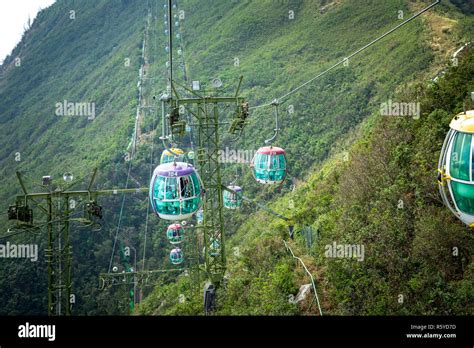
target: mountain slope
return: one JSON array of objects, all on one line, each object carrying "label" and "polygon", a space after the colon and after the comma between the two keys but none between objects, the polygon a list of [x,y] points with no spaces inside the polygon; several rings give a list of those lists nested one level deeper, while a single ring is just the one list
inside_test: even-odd
[{"label": "mountain slope", "polygon": [[[137,81],[144,27],[149,8],[153,19],[149,53],[152,76],[157,78],[154,93],[158,94],[165,89],[166,63],[162,5],[158,2],[111,0],[73,2],[64,0],[41,12],[18,46],[0,68],[0,157],[2,181],[0,207],[3,212],[20,191],[15,176],[16,169],[26,173],[29,188],[36,189],[42,175],[51,175],[58,181],[67,170],[79,178],[99,166],[98,187],[124,187],[129,163],[124,160],[133,127],[137,94]],[[242,93],[254,106],[284,94],[400,22],[397,16],[399,10],[410,13],[410,4],[406,1],[224,1],[209,3],[196,0],[184,0],[178,4],[185,14],[181,24],[190,79],[200,79],[205,86],[214,77],[220,77],[225,85],[232,86],[240,75],[244,75]],[[291,182],[311,181],[309,175],[320,168],[331,153],[347,148],[356,138],[360,127],[370,129],[372,120],[365,121],[382,102],[395,95],[401,83],[419,79],[435,60],[435,55],[425,41],[431,31],[420,21],[415,21],[344,67],[335,71],[292,96],[281,109],[283,132],[277,143],[287,149],[290,171],[289,180],[281,189],[265,188],[255,184],[247,167],[239,166],[241,184],[245,187],[245,194],[268,202],[289,193]],[[97,289],[97,274],[107,270],[116,230],[120,241],[137,249],[139,259],[143,258],[146,218],[146,196],[130,195],[125,199],[124,214],[120,214],[122,197],[100,198],[107,217],[99,233],[74,226],[74,287],[78,301],[75,310],[76,314],[126,314],[126,288],[101,293]],[[261,267],[261,278],[254,282],[247,278],[248,286],[267,299],[267,307],[254,307],[254,314],[296,313],[294,306],[288,306],[285,296],[274,308],[272,299],[294,292],[297,277],[291,276],[292,262],[279,250],[281,242],[263,242],[252,233],[254,226],[242,223],[254,214],[254,207],[247,207],[237,214],[226,213],[227,233],[243,243],[241,247],[251,267]],[[0,263],[2,314],[36,314],[45,312],[46,266],[43,254],[36,265],[14,261]],[[236,150],[254,151],[272,133],[273,117],[270,109],[259,109],[252,113],[252,123],[247,127],[244,138],[235,144],[229,136],[223,134],[223,146]],[[132,187],[147,185],[150,159],[156,164],[159,158],[158,133],[152,133],[156,120],[148,114],[141,129],[156,143],[152,155],[150,141],[144,142],[132,164]],[[170,267],[167,261],[168,247],[162,234],[166,224],[153,217],[148,223],[147,268]],[[95,103],[96,118],[55,116],[56,104],[65,101]],[[44,250],[44,233],[40,235],[16,236],[15,241],[35,240]],[[327,193],[325,204],[311,204],[311,214],[320,214],[324,207],[330,208],[331,196]],[[464,18],[453,6],[439,9],[441,15]],[[232,309],[230,303],[222,310],[228,313],[247,313],[245,302]],[[236,165],[224,165],[225,180],[233,180]],[[252,261],[253,248],[265,250],[259,266]],[[173,277],[164,279],[170,293],[178,292]],[[196,297],[191,309],[183,305],[185,312],[197,311],[201,305]],[[283,224],[273,221],[270,226],[283,234]],[[0,226],[11,227],[2,214]],[[169,303],[170,311],[179,313],[181,309]],[[21,66],[15,66],[15,57],[21,57]],[[10,296],[6,288],[15,290],[15,296]],[[121,215],[121,229],[116,228]],[[373,307],[359,310],[373,312]],[[75,19],[71,19],[71,10],[75,11]],[[254,219],[263,219],[260,212]],[[15,161],[19,152],[21,161]]]},{"label": "mountain slope", "polygon": [[[123,184],[116,179],[124,180],[125,162],[122,157],[131,132],[136,101],[136,85],[146,4],[132,1],[91,1],[72,4],[68,1],[58,1],[52,6],[40,12],[30,29],[1,68],[0,97],[0,120],[2,195],[1,210],[5,212],[8,204],[14,203],[13,196],[20,193],[15,174],[16,169],[25,173],[28,189],[37,191],[41,176],[52,175],[54,180],[59,184],[63,173],[70,172],[77,178],[90,173],[94,166],[99,166],[117,186]],[[38,264],[20,266],[22,261],[2,262],[2,289],[11,288],[19,298],[29,298],[31,301],[18,301],[10,297],[6,291],[2,291],[2,314],[44,313],[46,306],[46,265],[44,256],[41,252]],[[110,238],[107,232],[113,228],[107,225],[100,236],[75,226],[73,237],[75,256],[74,274],[79,276],[75,281],[79,309],[92,299],[90,294],[96,286],[98,273],[106,267],[107,254],[111,252],[110,241],[100,258],[93,255],[102,251],[101,243]],[[95,103],[95,117],[92,121],[86,116],[56,116],[56,104],[65,102]],[[44,250],[45,234],[39,236],[21,236],[16,239],[17,243],[31,241],[40,242],[39,250]],[[2,214],[1,226],[6,230],[6,214]],[[18,56],[21,60],[21,66],[14,65]],[[130,67],[124,64],[126,58],[130,58]],[[117,211],[118,199],[113,204],[113,209]],[[75,12],[75,19],[70,18],[72,8]],[[112,170],[105,169],[105,164],[111,164]],[[104,178],[99,176],[99,183],[104,183]],[[41,214],[37,212],[36,217],[39,222]],[[94,313],[99,311],[95,303]],[[86,311],[83,307],[79,312]]]},{"label": "mountain slope", "polygon": [[[473,258],[474,238],[470,229],[458,221],[442,203],[437,191],[436,170],[440,149],[453,115],[472,105],[469,94],[474,87],[474,49],[464,53],[459,66],[450,68],[445,77],[435,84],[420,83],[396,97],[418,99],[423,110],[420,119],[372,115],[373,125],[362,131],[360,139],[351,147],[348,157],[343,154],[336,154],[310,175],[305,183],[272,204],[272,208],[296,221],[294,241],[288,241],[294,253],[302,258],[315,277],[323,313],[334,315],[473,315],[472,297],[474,280]],[[228,246],[235,252],[230,256],[228,279],[218,296],[219,309],[216,314],[231,315],[266,315],[319,314],[312,296],[296,306],[287,300],[295,296],[301,285],[310,283],[310,279],[286,249],[282,240],[288,238],[287,225],[261,211],[246,221],[231,239]],[[189,291],[188,279],[184,276],[176,284],[163,288],[159,287],[142,303],[138,314],[199,314],[198,297],[190,297],[187,303],[172,304],[185,290]],[[331,257],[327,250],[334,245],[364,245],[363,257]],[[303,226],[312,226],[313,244],[308,248],[306,235],[302,231]]]}]

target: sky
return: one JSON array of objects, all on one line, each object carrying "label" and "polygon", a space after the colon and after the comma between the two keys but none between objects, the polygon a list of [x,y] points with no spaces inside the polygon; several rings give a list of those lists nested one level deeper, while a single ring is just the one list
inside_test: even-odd
[{"label": "sky", "polygon": [[32,22],[40,8],[43,9],[51,5],[56,0],[0,0],[0,64],[8,54],[10,54],[13,49],[20,40],[29,16],[30,16]]}]

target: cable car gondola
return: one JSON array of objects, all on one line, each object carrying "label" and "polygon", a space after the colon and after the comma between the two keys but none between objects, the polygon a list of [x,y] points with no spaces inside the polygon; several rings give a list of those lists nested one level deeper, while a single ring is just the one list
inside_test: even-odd
[{"label": "cable car gondola", "polygon": [[450,129],[445,139],[440,155],[438,167],[438,178],[439,190],[444,203],[453,213],[458,218],[464,223],[470,227],[474,227],[474,120],[474,110],[470,110],[459,114],[453,118],[450,124]]},{"label": "cable car gondola", "polygon": [[280,130],[278,122],[278,109],[279,101],[275,99],[270,103],[274,106],[275,124],[274,135],[269,139],[265,140],[265,144],[270,144],[269,146],[265,146],[258,149],[251,163],[252,172],[257,182],[264,184],[279,184],[283,182],[286,176],[286,153],[282,148],[270,145],[272,142],[277,137]]},{"label": "cable car gondola", "polygon": [[283,182],[286,176],[286,153],[281,147],[266,146],[258,149],[252,161],[251,167],[252,167],[253,174],[257,182],[264,184],[279,184]]},{"label": "cable car gondola", "polygon": [[185,220],[191,218],[194,213],[200,208],[202,201],[203,190],[201,181],[198,174],[192,165],[181,162],[175,163],[168,163],[160,165],[155,168],[152,179],[150,183],[150,199],[153,211],[162,219],[174,221],[179,220]]},{"label": "cable car gondola", "polygon": [[228,188],[235,192],[229,192],[231,191],[224,190],[223,195],[223,199],[224,207],[228,209],[235,209],[239,208],[242,204],[242,198],[241,196],[242,192],[242,188],[238,186],[234,185],[230,185]]},{"label": "cable car gondola", "polygon": [[168,226],[166,234],[168,239],[169,240],[171,244],[177,244],[181,243],[184,239],[185,232],[183,227],[179,224],[172,224]]},{"label": "cable car gondola", "polygon": [[172,264],[176,265],[181,264],[184,260],[184,256],[182,251],[180,248],[176,248],[170,251],[170,260]]},{"label": "cable car gondola", "polygon": [[[160,164],[170,163],[175,161],[178,162],[183,162],[184,160],[185,155],[184,151],[178,148],[171,148],[170,150],[166,149],[162,152],[160,160]],[[177,156],[174,155],[176,154]]]}]

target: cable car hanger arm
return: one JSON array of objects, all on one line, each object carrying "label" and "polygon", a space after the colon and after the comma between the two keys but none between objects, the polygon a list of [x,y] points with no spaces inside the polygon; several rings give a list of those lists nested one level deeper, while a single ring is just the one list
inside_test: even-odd
[{"label": "cable car hanger arm", "polygon": [[166,150],[174,156],[179,158],[179,154],[178,154],[173,151],[172,151],[171,147],[168,147],[165,141],[166,139],[170,139],[170,135],[165,135],[165,102],[168,102],[171,98],[168,94],[163,94],[160,98],[162,105],[162,135],[160,138],[165,149]]},{"label": "cable car hanger arm", "polygon": [[279,101],[278,99],[274,99],[271,104],[272,105],[274,106],[275,124],[274,135],[269,139],[265,140],[265,144],[268,144],[275,140],[280,130],[278,120],[279,115],[278,112]]}]

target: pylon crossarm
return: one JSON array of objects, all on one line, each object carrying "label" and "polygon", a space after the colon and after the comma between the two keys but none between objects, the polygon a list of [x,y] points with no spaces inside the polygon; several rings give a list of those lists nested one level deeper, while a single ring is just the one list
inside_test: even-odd
[{"label": "pylon crossarm", "polygon": [[[149,191],[149,187],[143,187],[141,188],[119,189],[112,189],[92,191],[82,190],[53,192],[52,195],[61,195],[78,196],[99,195],[111,195],[123,193],[140,193]],[[41,198],[48,198],[52,193],[28,193],[30,194],[16,196],[18,198],[22,198],[26,197],[30,199]]]},{"label": "pylon crossarm", "polygon": [[207,97],[197,98],[184,98],[177,100],[177,105],[194,104],[206,104],[227,103],[240,103],[246,100],[242,97],[225,97],[205,96]]},{"label": "pylon crossarm", "polygon": [[183,272],[187,270],[187,268],[178,268],[174,269],[163,269],[143,271],[138,271],[118,273],[101,273],[99,276],[101,286],[99,288],[103,290],[108,287],[122,285],[129,285],[137,283],[141,285],[146,284],[151,280],[150,277],[156,275],[166,273],[179,272]]}]

